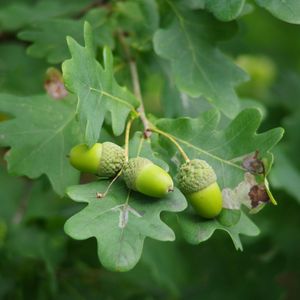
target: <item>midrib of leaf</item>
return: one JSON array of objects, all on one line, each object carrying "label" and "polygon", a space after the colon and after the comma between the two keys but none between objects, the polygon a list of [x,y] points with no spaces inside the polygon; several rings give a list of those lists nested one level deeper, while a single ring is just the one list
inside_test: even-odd
[{"label": "midrib of leaf", "polygon": [[[119,208],[122,208],[123,211],[128,209],[129,205],[128,205],[130,197],[131,192],[129,189],[126,199],[126,201],[122,204],[117,205],[103,211],[99,214],[98,214],[87,222],[86,223],[84,228],[87,228],[93,220],[97,219],[101,216],[107,213],[115,210]],[[118,269],[119,264],[121,256],[124,238],[125,234],[125,230],[127,226],[127,223],[121,230],[119,241],[119,247],[115,265],[116,269]],[[135,216],[133,213],[132,216]],[[121,213],[120,211],[119,214]]]},{"label": "midrib of leaf", "polygon": [[[242,127],[239,131],[235,132],[237,133],[235,134],[231,137],[232,138],[226,139],[226,142],[213,148],[211,148],[209,153],[225,146],[226,145],[228,145],[244,132],[247,128],[246,127]],[[236,159],[235,158],[234,158],[229,161],[233,162],[231,161]]]},{"label": "midrib of leaf", "polygon": [[245,171],[242,167],[236,164],[231,161],[226,160],[211,153],[201,148],[194,145],[189,142],[179,138],[175,136],[168,133],[169,137],[170,136],[179,142],[186,145],[187,146],[196,150],[216,160],[220,161],[220,162],[231,166],[239,169]]},{"label": "midrib of leaf", "polygon": [[197,60],[196,53],[196,49],[195,49],[191,40],[186,30],[185,25],[186,21],[185,20],[180,14],[174,5],[171,1],[167,0],[167,2],[170,6],[178,19],[180,26],[184,35],[186,39],[188,44],[188,48],[191,52],[192,54],[192,58],[195,65],[199,71],[207,81],[211,88],[215,93],[217,93],[213,83],[211,81],[202,68],[199,64]]},{"label": "midrib of leaf", "polygon": [[[57,129],[53,134],[54,135],[50,135],[48,139],[47,139],[42,143],[40,144],[38,148],[35,149],[26,156],[23,156],[23,157],[20,161],[21,164],[25,159],[27,159],[37,152],[38,152],[47,144],[59,134],[60,134],[60,132],[64,130],[67,125],[74,119],[75,115],[76,114],[72,114],[70,118]],[[49,129],[45,130],[48,131]]]},{"label": "midrib of leaf", "polygon": [[120,207],[122,207],[123,204],[121,204],[110,208],[103,211],[99,214],[98,214],[94,217],[88,220],[85,225],[84,228],[85,229],[90,225],[91,221],[92,221],[107,213],[108,212],[112,211]]},{"label": "midrib of leaf", "polygon": [[243,0],[240,5],[238,10],[236,14],[235,14],[230,13],[235,9],[235,5],[230,1],[229,5],[230,17],[230,18],[234,18],[235,16],[235,15],[237,16],[241,14],[239,13],[241,13],[245,3],[245,0]]},{"label": "midrib of leaf", "polygon": [[131,111],[136,112],[136,111],[133,105],[132,105],[126,101],[118,97],[114,96],[111,94],[103,90],[100,90],[95,88],[89,87],[90,90],[93,91],[97,92],[101,94],[101,96],[103,95],[109,97],[109,98],[122,104],[125,106],[129,107]]},{"label": "midrib of leaf", "polygon": [[[124,240],[125,228],[127,227],[127,223],[126,226],[123,227],[121,231],[119,242],[120,244],[117,257],[116,264],[116,269],[117,269],[119,264],[122,250],[123,240]],[[123,205],[123,210],[126,209],[127,209],[131,191],[129,189],[125,203]]]},{"label": "midrib of leaf", "polygon": [[[120,237],[120,245],[119,249],[118,254],[116,265],[116,269],[119,264],[121,255],[122,246],[124,238],[125,230],[126,226],[122,228],[122,231]],[[138,157],[139,156],[142,149],[143,145],[145,139],[144,139],[142,135],[141,138],[138,149],[136,157]],[[125,203],[123,205],[123,209],[127,209],[130,197],[131,191],[132,190],[129,190],[127,196]]]},{"label": "midrib of leaf", "polygon": [[[269,7],[270,3],[265,3],[264,4],[265,0],[256,0],[257,4],[261,5],[264,8],[268,10],[278,18],[285,21],[286,20],[281,18],[280,13],[276,12],[276,9],[274,10]],[[285,6],[289,12],[292,16],[293,19],[297,19],[298,18],[297,14],[295,14],[293,7],[290,6],[289,3],[286,2],[289,2],[285,0],[281,0],[280,6]],[[298,24],[300,23],[295,23]],[[287,22],[289,22],[288,20]]]},{"label": "midrib of leaf", "polygon": [[[293,17],[294,18],[296,18],[297,17],[294,12],[292,8],[287,2],[286,0],[281,0],[281,4],[285,6],[289,11]],[[265,6],[266,8],[268,7],[266,6]]]}]

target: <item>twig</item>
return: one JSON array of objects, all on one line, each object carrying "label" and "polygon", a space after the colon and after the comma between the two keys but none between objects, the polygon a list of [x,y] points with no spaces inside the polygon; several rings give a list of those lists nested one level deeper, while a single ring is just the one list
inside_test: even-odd
[{"label": "twig", "polygon": [[[143,124],[144,130],[144,138],[146,139],[150,137],[153,131],[169,139],[177,148],[187,163],[190,161],[187,155],[177,141],[172,136],[165,132],[160,130],[153,126],[150,127],[150,123],[147,118],[145,114],[145,110],[140,87],[140,83],[138,73],[137,67],[136,63],[131,54],[130,49],[126,42],[124,38],[124,33],[119,30],[118,35],[119,40],[124,50],[127,60],[129,64],[133,87],[134,93],[136,97],[140,102],[140,106],[138,110],[140,118]],[[128,159],[128,143],[125,138],[125,151]],[[130,130],[131,123],[130,120],[127,124],[126,132]],[[125,135],[129,138],[129,133]]]},{"label": "twig", "polygon": [[140,87],[140,83],[138,73],[136,62],[134,58],[132,56],[129,48],[124,38],[124,33],[118,30],[118,34],[119,40],[124,50],[127,59],[129,64],[132,81],[133,86],[134,94],[139,101],[140,103],[140,107],[139,105],[138,111],[140,115],[139,116],[143,124],[144,130],[144,134],[145,138],[149,138],[151,135],[151,131],[149,127],[149,122],[145,114],[144,104],[143,101]]}]

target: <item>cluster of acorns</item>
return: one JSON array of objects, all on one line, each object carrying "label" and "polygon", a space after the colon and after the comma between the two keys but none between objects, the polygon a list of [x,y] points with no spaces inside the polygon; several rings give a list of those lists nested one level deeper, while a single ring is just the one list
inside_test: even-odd
[{"label": "cluster of acorns", "polygon": [[[122,174],[125,182],[129,189],[139,192],[151,197],[162,198],[172,191],[174,186],[173,181],[168,173],[148,159],[140,157],[130,159],[126,162],[124,149],[114,143],[108,142],[103,143],[96,143],[90,148],[84,144],[77,145],[70,151],[70,162],[72,166],[81,171],[95,174],[100,177],[110,178],[116,176],[122,169]],[[214,218],[221,212],[222,206],[222,195],[216,180],[216,175],[212,167],[205,160],[194,159],[181,165],[177,176],[179,188],[183,193],[199,215],[205,218]]]}]

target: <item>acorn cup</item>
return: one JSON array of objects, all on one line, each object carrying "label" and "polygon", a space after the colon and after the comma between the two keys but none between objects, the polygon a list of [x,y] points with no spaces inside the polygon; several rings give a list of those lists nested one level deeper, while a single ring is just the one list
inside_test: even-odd
[{"label": "acorn cup", "polygon": [[179,187],[190,203],[198,214],[203,217],[208,219],[216,217],[221,212],[222,208],[222,194],[218,184],[216,175],[212,167],[204,160],[195,159],[181,165],[179,172],[177,176]]},{"label": "acorn cup", "polygon": [[169,192],[173,191],[174,186],[173,181],[169,174],[164,170],[155,164],[151,161],[145,158],[138,157],[130,159],[124,166],[123,171],[124,180],[128,188],[146,195],[152,197],[158,198],[162,198],[166,196]]},{"label": "acorn cup", "polygon": [[108,178],[116,176],[118,172],[122,169],[125,162],[125,151],[119,146],[113,143],[109,142],[105,142],[103,143],[96,143],[90,148],[85,144],[80,144],[72,148],[70,152],[70,162],[73,167],[83,172],[91,173],[96,175],[100,177],[106,177]]}]

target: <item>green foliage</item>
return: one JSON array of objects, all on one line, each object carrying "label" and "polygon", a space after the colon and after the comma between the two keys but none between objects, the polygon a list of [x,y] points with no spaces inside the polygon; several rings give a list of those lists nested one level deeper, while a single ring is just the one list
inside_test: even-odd
[{"label": "green foliage", "polygon": [[280,0],[256,0],[257,3],[261,6],[265,8],[278,18],[284,21],[291,23],[299,24],[300,22],[300,5],[299,1],[295,0],[282,1]]},{"label": "green foliage", "polygon": [[11,219],[15,212],[18,205],[19,199],[21,195],[23,186],[23,183],[21,179],[7,176],[6,172],[4,170],[2,166],[0,169],[1,188],[2,188],[3,195],[1,198],[1,221],[8,221]]},{"label": "green foliage", "polygon": [[[235,221],[233,225],[232,222],[222,222],[222,215],[216,219],[210,220],[205,220],[199,221],[199,217],[193,212],[189,215],[185,215],[181,216],[179,221],[183,231],[184,236],[189,243],[194,244],[198,244],[205,241],[211,237],[215,230],[223,230],[229,234],[237,250],[239,249],[241,250],[243,249],[241,241],[239,235],[255,236],[259,234],[259,229],[243,212],[237,222]],[[237,213],[231,211],[230,214]],[[224,209],[223,212],[224,215]]]},{"label": "green foliage", "polygon": [[[256,134],[258,128],[261,121],[261,117],[258,111],[253,109],[249,109],[241,112],[227,127],[220,131],[218,128],[220,116],[218,111],[210,111],[202,114],[199,118],[195,119],[183,118],[175,120],[167,119],[161,119],[155,124],[160,128],[170,133],[180,142],[191,159],[198,158],[206,160],[214,169],[217,175],[218,181],[222,188],[233,188],[237,187],[239,183],[243,182],[245,171],[241,165],[243,158],[259,149],[262,156],[268,156],[268,152],[281,138],[284,131],[280,128],[274,129],[264,133]],[[188,211],[182,222],[182,226],[187,240],[193,243],[200,242],[207,239],[217,229],[221,229],[227,231],[231,236],[236,247],[242,249],[238,234],[256,235],[258,231],[255,225],[246,217],[241,218],[240,222],[231,229],[232,224],[220,223],[216,220],[208,221],[195,216],[194,212]],[[162,144],[164,148],[173,146]],[[162,143],[167,142],[163,139]],[[173,153],[169,151],[169,155]]]},{"label": "green foliage", "polygon": [[[248,109],[239,113],[239,115],[226,126],[223,125],[220,131],[220,114],[217,110],[213,110],[203,113],[197,118],[161,119],[156,122],[157,127],[169,133],[179,141],[180,141],[186,152],[191,159],[198,158],[206,160],[214,169],[217,175],[218,181],[221,187],[234,188],[243,180],[245,171],[242,167],[242,162],[244,158],[259,149],[261,156],[267,156],[269,151],[282,138],[283,132],[282,128],[273,129],[263,133],[257,134],[256,132],[261,122],[261,116],[258,110],[254,109]],[[168,144],[170,158],[174,154],[175,148]],[[166,147],[166,139],[162,137],[163,147]]]},{"label": "green foliage", "polygon": [[66,187],[77,182],[79,177],[79,173],[71,167],[66,156],[73,145],[79,143],[82,139],[78,125],[74,118],[75,114],[74,99],[71,97],[62,101],[58,102],[46,95],[42,95],[24,98],[5,94],[0,94],[0,110],[13,116],[13,119],[0,123],[0,144],[3,146],[11,146],[10,150],[6,155],[9,171],[14,174],[25,175],[31,178],[37,178],[43,174],[47,175],[55,190],[58,194],[63,195]]},{"label": "green foliage", "polygon": [[71,38],[68,39],[69,48],[72,55],[72,59],[65,61],[63,65],[64,78],[67,86],[71,91],[77,94],[78,98],[78,105],[77,109],[79,116],[80,127],[85,134],[85,141],[88,145],[92,145],[98,140],[103,122],[107,111],[111,113],[113,131],[115,135],[119,135],[124,131],[126,120],[130,112],[134,111],[138,104],[138,102],[132,94],[125,88],[118,85],[113,75],[113,59],[111,51],[105,47],[103,51],[104,69],[97,61],[94,55],[93,46],[93,39],[90,26],[86,22],[85,27],[85,47],[82,47]]},{"label": "green foliage", "polygon": [[124,2],[121,1],[117,2],[115,7],[116,13],[116,18],[117,22],[121,28],[129,34],[127,38],[127,42],[134,48],[140,51],[149,50],[150,46],[151,48],[153,33],[158,29],[159,23],[159,17],[158,8],[155,0],[133,0]]},{"label": "green foliage", "polygon": [[272,171],[271,175],[271,179],[272,183],[276,188],[280,189],[284,189],[292,196],[300,202],[300,197],[299,190],[297,186],[300,180],[300,175],[297,169],[293,163],[287,155],[285,150],[281,148],[278,148],[275,154],[276,156],[276,163]]},{"label": "green foliage", "polygon": [[214,0],[216,1],[208,1],[207,4],[207,9],[213,13],[217,18],[223,21],[229,21],[237,18],[240,14],[245,4],[245,0],[238,0],[222,1],[218,1]]},{"label": "green foliage", "polygon": [[[199,9],[199,8],[206,9],[214,14],[216,18],[217,18],[223,21],[228,21],[236,19],[242,13],[246,6],[246,0],[188,0],[187,3],[190,8]],[[284,21],[291,23],[299,24],[300,18],[299,16],[300,6],[299,2],[296,0],[289,0],[285,1],[279,0],[256,0],[257,4],[266,9],[276,17]]]},{"label": "green foliage", "polygon": [[119,183],[112,188],[107,196],[103,200],[99,200],[96,196],[97,192],[105,191],[108,183],[102,181],[85,185],[72,187],[68,189],[68,195],[75,201],[88,203],[87,207],[67,221],[65,228],[66,232],[72,237],[80,240],[92,237],[96,237],[98,244],[98,255],[103,265],[107,268],[114,271],[127,271],[134,267],[140,258],[145,237],[149,237],[163,241],[172,241],[176,238],[174,232],[160,220],[159,216],[162,211],[168,211],[177,212],[183,210],[186,206],[186,202],[182,194],[178,190],[163,199],[156,200],[140,194],[128,191],[124,183]]},{"label": "green foliage", "polygon": [[[299,128],[300,124],[299,87],[300,79],[299,6],[297,1],[195,0],[158,1],[154,0],[103,1],[49,0],[2,0],[0,7],[0,299],[199,299],[199,295],[205,299],[297,299],[299,293],[300,265],[299,212],[300,148]],[[92,174],[81,174],[70,165],[68,155],[72,147],[81,143],[94,144],[109,141],[123,147],[126,159],[144,157],[167,171],[173,179],[176,188],[161,200],[128,190],[122,172],[115,179],[99,178]],[[201,218],[178,189],[177,175],[180,165],[193,159],[203,159],[213,167],[222,192],[223,206],[221,213],[213,219]],[[275,147],[283,136],[282,125],[287,133],[279,146]]]},{"label": "green foliage", "polygon": [[114,43],[113,38],[113,25],[107,16],[107,11],[100,8],[89,11],[81,20],[65,19],[52,19],[41,21],[34,25],[29,29],[19,33],[18,37],[22,40],[33,42],[33,44],[27,48],[28,54],[39,58],[46,57],[49,63],[60,63],[69,57],[68,47],[66,41],[66,36],[71,36],[79,42],[83,42],[83,38],[82,29],[84,21],[88,21],[92,26],[95,39],[95,46],[108,46],[113,47]]},{"label": "green foliage", "polygon": [[190,7],[195,9],[200,8],[204,8],[211,12],[215,15],[215,17],[223,21],[230,21],[236,19],[241,13],[245,5],[245,0],[212,0],[213,1],[205,0],[188,0],[187,2]]},{"label": "green foliage", "polygon": [[92,2],[91,0],[84,0],[80,1],[72,0],[67,0],[63,2],[59,0],[43,0],[33,4],[28,1],[14,1],[14,3],[10,3],[5,5],[1,7],[0,16],[0,29],[7,31],[14,31],[19,29],[32,23],[50,18],[69,15],[73,15],[79,12]]},{"label": "green foliage", "polygon": [[[235,116],[239,109],[239,104],[237,96],[234,91],[234,86],[247,79],[247,76],[215,47],[215,42],[226,33],[226,27],[222,23],[222,30],[217,21],[210,16],[202,11],[190,11],[179,8],[172,3],[168,2],[170,9],[173,13],[173,19],[168,28],[157,31],[154,37],[154,44],[156,53],[164,58],[170,60],[172,68],[172,74],[180,90],[194,97],[202,95],[212,102],[228,116],[231,117]],[[218,26],[220,33],[214,30]],[[200,19],[201,21],[201,26],[197,26]]]},{"label": "green foliage", "polygon": [[22,96],[27,95],[37,94],[43,92],[43,79],[44,75],[47,65],[42,61],[36,60],[26,55],[24,46],[10,42],[0,45],[0,84],[1,92],[4,92],[18,94]]}]

